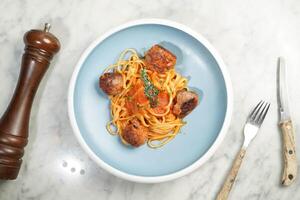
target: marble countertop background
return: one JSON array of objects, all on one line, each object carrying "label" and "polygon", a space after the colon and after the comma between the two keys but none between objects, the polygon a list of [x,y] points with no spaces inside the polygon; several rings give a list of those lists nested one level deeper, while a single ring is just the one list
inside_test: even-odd
[{"label": "marble countertop background", "polygon": [[[0,181],[0,200],[48,200],[52,199],[73,200],[89,199],[114,200],[151,200],[155,199],[174,200],[205,200],[214,199],[222,183],[243,140],[242,130],[248,110],[261,99],[269,100],[273,105],[258,136],[250,146],[231,194],[231,200],[255,199],[280,200],[300,199],[300,176],[291,187],[280,187],[282,165],[281,146],[281,136],[277,127],[276,78],[276,58],[281,55],[285,57],[288,65],[291,106],[296,130],[300,130],[300,87],[300,1],[296,0],[247,0],[243,1],[235,0],[222,1],[212,0],[174,1],[170,0],[150,1],[126,0],[76,1],[0,0],[0,94],[0,113],[3,113],[10,99],[16,84],[24,45],[22,39],[24,33],[29,29],[43,27],[44,22],[49,22],[53,25],[51,31],[60,38],[62,49],[47,73],[38,92],[31,118],[30,137],[19,178],[15,181]],[[212,158],[197,170],[191,174],[174,181],[158,184],[138,184],[122,180],[107,173],[90,160],[76,141],[69,123],[67,112],[67,93],[69,81],[75,65],[80,55],[93,40],[107,30],[130,20],[153,17],[173,20],[184,24],[199,32],[209,40],[219,52],[227,65],[232,81],[234,92],[234,111],[231,126],[225,139]],[[300,136],[296,135],[297,149],[300,153]]]}]

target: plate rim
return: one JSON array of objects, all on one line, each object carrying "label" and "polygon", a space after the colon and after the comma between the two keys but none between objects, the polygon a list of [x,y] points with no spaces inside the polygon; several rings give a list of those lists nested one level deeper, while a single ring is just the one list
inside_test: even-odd
[{"label": "plate rim", "polygon": [[[232,116],[233,104],[233,93],[231,81],[226,65],[215,48],[211,45],[209,41],[200,34],[187,26],[174,21],[164,19],[152,18],[145,19],[140,19],[127,22],[109,30],[97,38],[84,50],[76,64],[69,83],[68,96],[68,114],[70,123],[73,131],[80,145],[93,161],[97,163],[101,168],[114,175],[123,179],[135,182],[144,183],[158,183],[173,180],[188,174],[194,171],[210,159],[222,142],[228,130]],[[162,25],[172,27],[182,31],[193,37],[201,43],[212,55],[218,64],[224,79],[227,95],[227,106],[224,121],[217,137],[213,143],[203,156],[202,156],[190,165],[184,168],[166,175],[154,176],[142,176],[130,174],[115,168],[107,163],[97,156],[87,144],[81,134],[75,117],[74,104],[74,94],[77,78],[80,70],[85,60],[95,47],[113,34],[127,28],[139,25],[145,25],[147,24]]]}]

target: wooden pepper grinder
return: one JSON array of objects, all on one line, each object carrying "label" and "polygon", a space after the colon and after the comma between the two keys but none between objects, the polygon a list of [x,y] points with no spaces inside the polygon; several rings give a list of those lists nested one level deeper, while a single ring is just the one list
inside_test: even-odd
[{"label": "wooden pepper grinder", "polygon": [[28,131],[31,108],[36,91],[43,76],[47,70],[51,60],[55,54],[59,51],[60,47],[59,40],[49,32],[50,24],[46,23],[44,30],[31,30],[24,34],[25,51],[23,55],[20,73],[15,91],[10,103],[7,109],[0,120],[0,179],[16,179],[20,169],[24,152],[24,147],[26,146],[28,139]]}]

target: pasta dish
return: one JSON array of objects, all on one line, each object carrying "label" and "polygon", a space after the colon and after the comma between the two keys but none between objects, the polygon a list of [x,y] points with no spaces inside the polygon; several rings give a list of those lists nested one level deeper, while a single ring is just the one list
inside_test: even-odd
[{"label": "pasta dish", "polygon": [[154,45],[146,52],[144,57],[139,56],[137,52],[133,49],[127,49],[122,52],[117,62],[107,67],[99,79],[99,86],[109,97],[110,101],[111,117],[111,121],[108,122],[106,127],[109,133],[113,135],[119,135],[123,143],[137,147],[147,143],[150,148],[157,148],[161,147],[173,139],[180,131],[181,127],[185,125],[183,118],[191,112],[198,104],[198,95],[194,91],[190,91],[188,87],[188,80],[177,72],[175,68],[176,62],[176,56],[171,52],[165,48],[159,45]]}]

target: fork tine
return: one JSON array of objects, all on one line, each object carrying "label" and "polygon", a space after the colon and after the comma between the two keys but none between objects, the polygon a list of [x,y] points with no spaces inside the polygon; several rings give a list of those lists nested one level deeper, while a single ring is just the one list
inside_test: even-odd
[{"label": "fork tine", "polygon": [[254,121],[256,120],[257,116],[258,115],[260,111],[262,106],[263,106],[265,102],[264,101],[260,101],[258,105],[257,105],[255,110],[253,112],[251,116],[251,120]]},{"label": "fork tine", "polygon": [[258,123],[260,126],[263,122],[268,111],[270,107],[270,103],[266,103],[266,105],[261,113],[259,118],[258,119]]},{"label": "fork tine", "polygon": [[253,120],[254,113],[255,113],[262,102],[262,99],[253,109],[250,113],[248,117],[248,120]]},{"label": "fork tine", "polygon": [[255,116],[254,117],[253,121],[256,123],[258,123],[259,120],[264,110],[268,104],[268,103],[263,101],[263,102],[259,108]]},{"label": "fork tine", "polygon": [[260,105],[255,113],[254,117],[253,115],[253,120],[257,120],[259,116],[259,114],[260,114],[262,110],[260,109],[266,104],[264,103],[266,102],[262,101],[261,105]]}]

